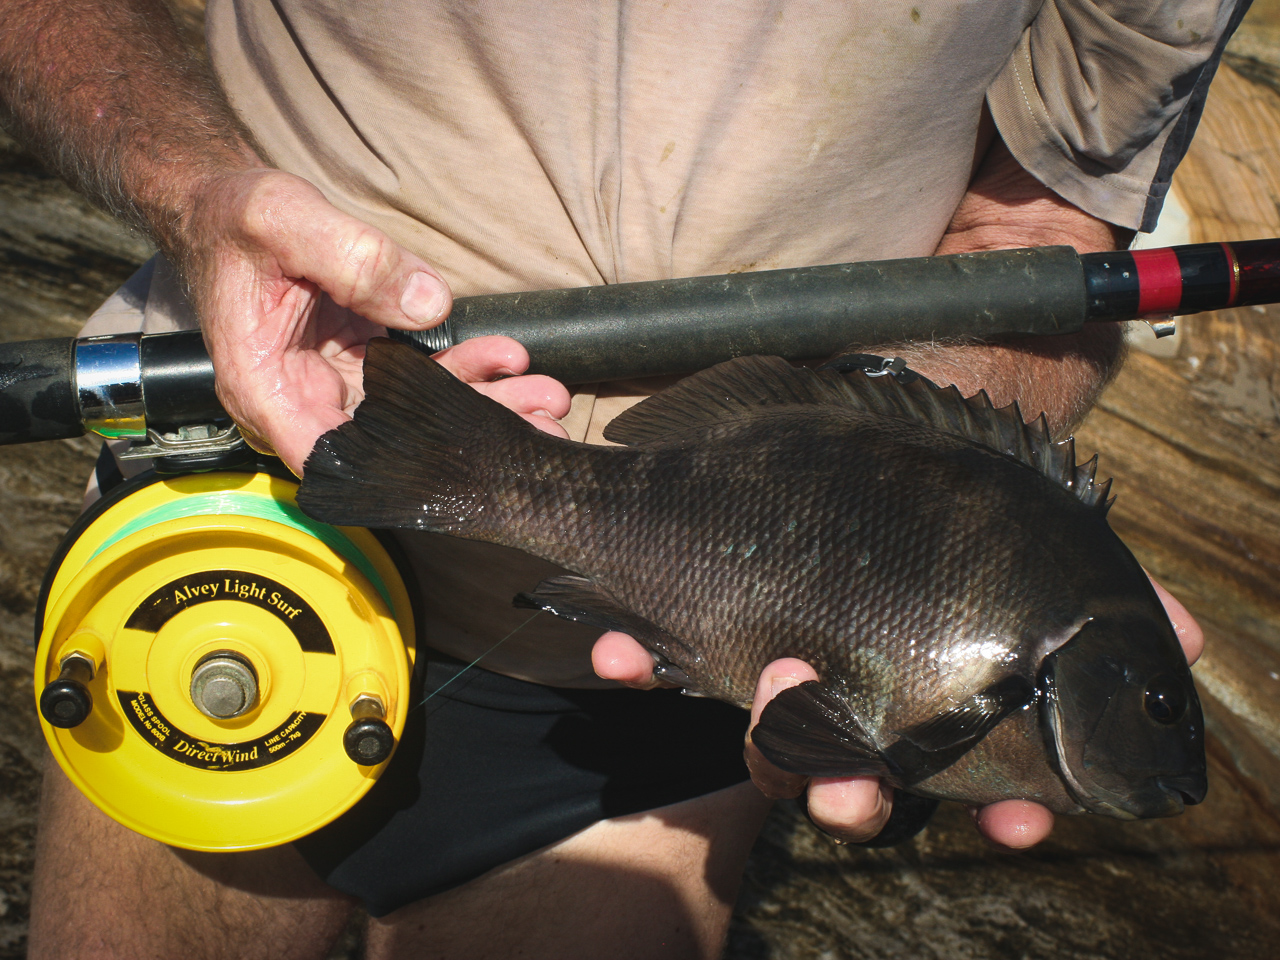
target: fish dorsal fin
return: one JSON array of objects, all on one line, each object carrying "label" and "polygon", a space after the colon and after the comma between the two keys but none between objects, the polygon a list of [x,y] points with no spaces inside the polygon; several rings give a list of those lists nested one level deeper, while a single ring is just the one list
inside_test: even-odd
[{"label": "fish dorsal fin", "polygon": [[662,440],[693,430],[744,419],[773,407],[800,405],[838,405],[908,421],[923,422],[943,432],[969,439],[1023,462],[1076,495],[1084,503],[1106,513],[1111,480],[1096,482],[1097,457],[1077,465],[1073,438],[1057,443],[1051,438],[1044,415],[1027,424],[1016,402],[996,409],[984,390],[966,399],[954,385],[941,389],[922,378],[903,385],[891,376],[869,376],[859,370],[845,374],[794,367],[781,358],[752,356],[733,359],[690,376],[663,392],[640,402],[613,420],[603,432],[607,440],[630,445]]},{"label": "fish dorsal fin", "polygon": [[782,358],[770,356],[748,356],[730,360],[690,376],[664,391],[648,398],[621,414],[607,425],[603,435],[610,441],[631,445],[662,439],[688,430],[736,421],[772,406],[848,404],[852,399],[840,375],[817,376],[814,371],[793,367]]}]

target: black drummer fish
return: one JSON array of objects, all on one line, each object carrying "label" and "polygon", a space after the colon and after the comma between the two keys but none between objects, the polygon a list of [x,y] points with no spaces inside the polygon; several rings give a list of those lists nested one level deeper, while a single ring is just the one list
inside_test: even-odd
[{"label": "black drummer fish", "polygon": [[818,776],[878,775],[916,795],[975,803],[1025,797],[1059,812],[1090,811],[1126,819],[1172,815],[1205,797],[1206,779],[1202,713],[1185,656],[1148,577],[1106,522],[1108,482],[1095,481],[1096,460],[1077,466],[1072,442],[1052,443],[1043,420],[1025,425],[1015,407],[994,410],[984,393],[964,400],[953,387],[796,368],[777,358],[739,358],[690,377],[614,419],[604,436],[624,446],[585,445],[546,435],[409,347],[375,339],[365,360],[365,398],[351,421],[321,437],[306,464],[298,503],[312,517],[335,524],[426,530],[511,546],[574,571],[539,584],[519,601],[599,628],[627,631],[653,652],[659,675],[698,693],[747,706],[764,665],[786,655],[812,663],[821,678],[784,691],[767,706],[753,736],[762,753],[783,770]]}]

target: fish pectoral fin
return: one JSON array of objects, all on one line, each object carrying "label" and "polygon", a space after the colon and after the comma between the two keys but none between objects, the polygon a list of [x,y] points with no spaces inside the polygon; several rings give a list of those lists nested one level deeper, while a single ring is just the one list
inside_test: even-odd
[{"label": "fish pectoral fin", "polygon": [[809,681],[784,690],[768,703],[751,735],[753,743],[770,762],[784,771],[810,776],[836,777],[866,775],[885,776],[896,779],[890,765],[845,701],[819,681]]},{"label": "fish pectoral fin", "polygon": [[972,746],[982,739],[992,728],[1012,712],[1028,704],[1034,695],[1034,687],[1022,677],[1010,676],[992,684],[962,703],[927,720],[896,732],[898,736],[926,752],[946,751],[963,745]]},{"label": "fish pectoral fin", "polygon": [[696,686],[678,663],[691,661],[692,655],[684,641],[650,621],[627,609],[590,579],[575,575],[567,575],[543,580],[534,591],[521,593],[514,598],[513,605],[521,608],[542,610],[564,619],[585,624],[607,631],[619,631],[630,635],[649,650],[655,661],[655,679],[673,683],[688,690],[696,690]]},{"label": "fish pectoral fin", "polygon": [[946,769],[975,746],[999,723],[1010,714],[1031,702],[1035,692],[1031,684],[1023,678],[1014,676],[997,681],[964,702],[921,723],[896,731],[899,739],[885,750],[886,757],[902,772],[904,785],[918,783]]}]

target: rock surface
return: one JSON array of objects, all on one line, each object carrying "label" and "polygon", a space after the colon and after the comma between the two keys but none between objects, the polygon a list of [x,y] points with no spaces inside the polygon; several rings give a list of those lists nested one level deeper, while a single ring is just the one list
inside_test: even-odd
[{"label": "rock surface", "polygon": [[[1078,959],[1158,956],[1170,960],[1276,957],[1280,941],[1280,436],[1280,308],[1225,311],[1187,322],[1178,357],[1164,361],[1136,353],[1081,432],[1080,447],[1101,451],[1104,472],[1118,480],[1113,523],[1145,564],[1185,601],[1209,634],[1209,649],[1198,671],[1210,728],[1211,792],[1207,802],[1175,820],[1129,824],[1088,817],[1062,819],[1053,837],[1034,851],[1018,854],[995,850],[980,840],[962,809],[950,805],[916,842],[887,852],[836,846],[811,829],[788,803],[779,805],[752,857],[726,955],[733,958]],[[30,626],[40,576],[62,532],[74,517],[97,444],[79,440],[7,449],[0,453],[0,698],[8,720],[0,730],[0,959],[23,957],[34,816],[42,749],[32,706]],[[68,192],[6,141],[0,139],[0,339],[68,335],[148,253],[147,245]],[[1213,89],[1200,134],[1175,183],[1200,240],[1280,235],[1280,94],[1224,69]],[[354,933],[336,948],[334,956],[359,956]],[[191,25],[198,24],[198,3],[182,0]]]}]

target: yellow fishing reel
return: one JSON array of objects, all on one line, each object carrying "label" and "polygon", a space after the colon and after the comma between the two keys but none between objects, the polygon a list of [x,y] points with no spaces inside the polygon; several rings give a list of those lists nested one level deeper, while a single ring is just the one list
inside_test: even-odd
[{"label": "yellow fishing reel", "polygon": [[203,851],[249,850],[290,842],[334,820],[368,791],[387,763],[406,722],[414,655],[414,620],[401,576],[384,546],[366,529],[331,527],[308,519],[295,506],[296,483],[264,473],[226,471],[129,482],[88,512],[68,535],[43,585],[35,679],[42,729],[56,761],[83,793],[114,820],[166,844]]}]

